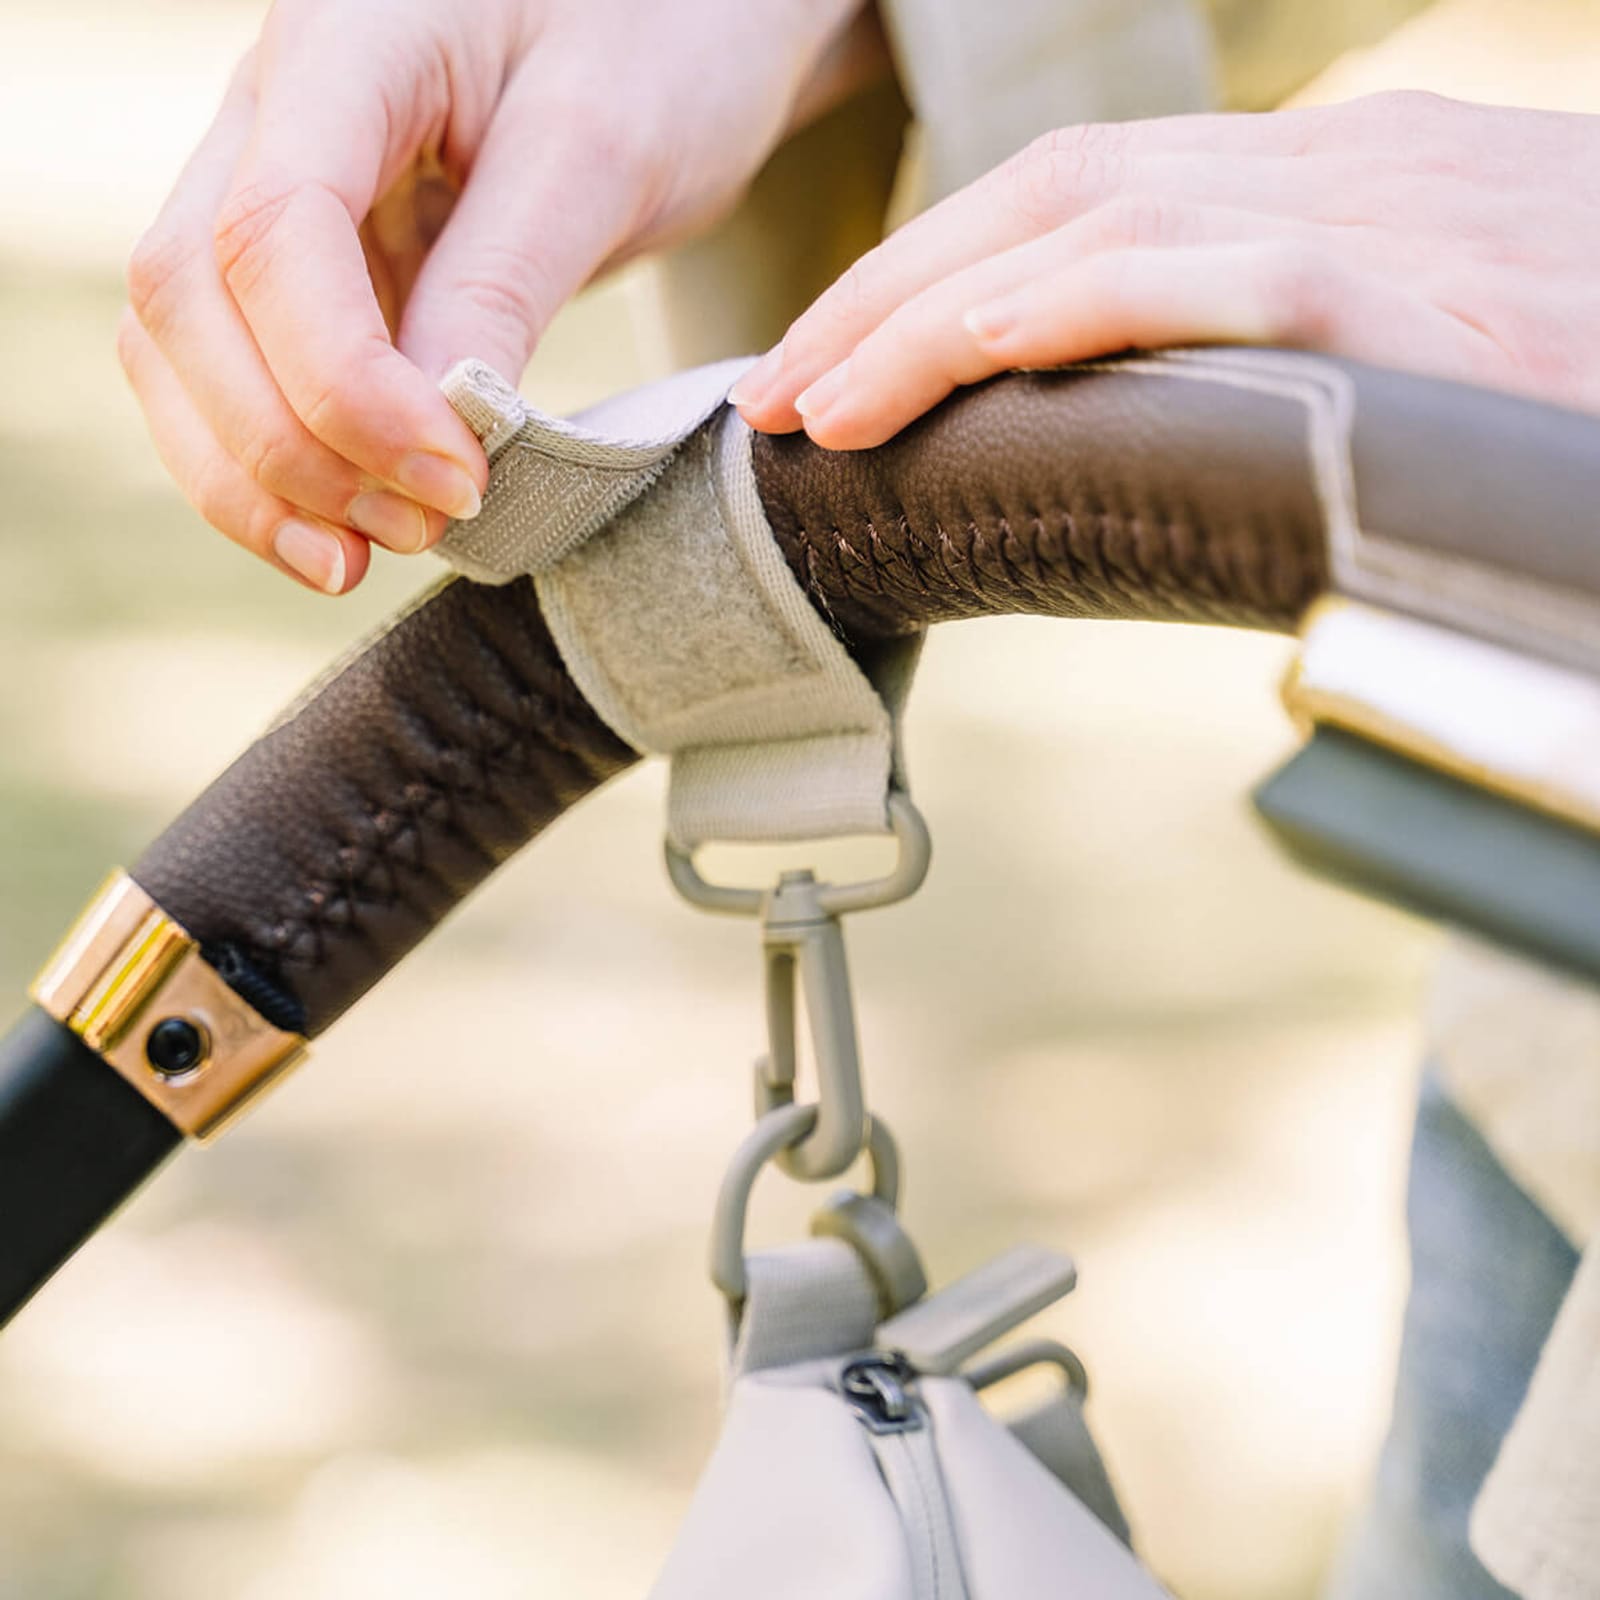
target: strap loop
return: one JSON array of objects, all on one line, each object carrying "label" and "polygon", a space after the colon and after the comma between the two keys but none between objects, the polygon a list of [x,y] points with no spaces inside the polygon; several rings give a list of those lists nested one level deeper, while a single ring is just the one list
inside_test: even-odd
[{"label": "strap loop", "polygon": [[[713,1282],[736,1308],[745,1299],[748,1286],[745,1268],[744,1241],[749,1202],[756,1180],[769,1162],[807,1137],[816,1123],[816,1106],[790,1104],[769,1113],[758,1122],[737,1149],[719,1190],[713,1218],[710,1268]],[[873,1166],[873,1196],[892,1209],[897,1205],[900,1187],[899,1149],[885,1124],[869,1118],[864,1145]]]}]

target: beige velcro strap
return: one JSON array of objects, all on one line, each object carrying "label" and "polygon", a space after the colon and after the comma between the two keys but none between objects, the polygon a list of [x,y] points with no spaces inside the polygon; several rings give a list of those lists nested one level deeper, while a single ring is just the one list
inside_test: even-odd
[{"label": "beige velcro strap", "polygon": [[805,596],[774,542],[754,481],[750,430],[723,401],[743,361],[692,370],[565,421],[542,416],[481,362],[462,365],[445,380],[446,395],[484,441],[492,466],[481,516],[448,531],[440,552],[467,577],[492,583],[531,573],[548,623],[570,673],[598,713],[635,749],[672,757],[668,837],[685,850],[710,840],[789,840],[888,830],[887,794],[905,783],[898,741],[899,714],[921,643],[917,636],[877,651],[864,672]]}]

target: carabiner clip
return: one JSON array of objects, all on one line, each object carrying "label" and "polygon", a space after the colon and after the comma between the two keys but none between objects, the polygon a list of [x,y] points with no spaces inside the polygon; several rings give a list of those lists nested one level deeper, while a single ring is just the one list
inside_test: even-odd
[{"label": "carabiner clip", "polygon": [[886,877],[862,883],[837,885],[818,881],[810,871],[787,872],[770,891],[727,887],[706,882],[695,867],[690,853],[668,843],[665,857],[674,886],[693,904],[718,912],[761,916],[763,935],[768,1052],[756,1066],[755,1095],[758,1118],[794,1102],[798,1059],[797,989],[803,989],[819,1086],[815,1126],[802,1140],[774,1154],[777,1161],[793,1178],[822,1181],[845,1172],[861,1153],[869,1133],[852,994],[840,918],[848,912],[890,904],[912,895],[925,879],[931,857],[931,841],[924,821],[906,796],[896,793],[888,798],[888,816],[901,850],[895,867]]},{"label": "carabiner clip", "polygon": [[798,1063],[797,990],[804,994],[817,1080],[817,1118],[814,1128],[804,1140],[779,1152],[774,1160],[792,1177],[809,1182],[837,1177],[852,1165],[866,1140],[867,1118],[854,1007],[842,930],[837,916],[821,909],[819,885],[810,870],[784,873],[768,897],[763,916],[768,1053],[757,1061],[755,1072],[755,1110],[758,1118],[794,1102]]}]

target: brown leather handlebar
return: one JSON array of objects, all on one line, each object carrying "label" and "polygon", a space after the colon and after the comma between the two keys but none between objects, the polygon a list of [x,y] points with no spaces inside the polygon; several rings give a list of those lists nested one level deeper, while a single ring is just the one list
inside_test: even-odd
[{"label": "brown leather handlebar", "polygon": [[800,435],[759,439],[755,455],[758,483],[777,541],[814,603],[851,640],[861,642],[956,618],[1013,613],[1219,623],[1287,630],[1326,583],[1322,521],[1306,462],[1302,417],[1250,394],[1235,396],[1225,410],[1200,385],[1115,369],[1008,377],[966,391],[880,449],[861,453],[826,453]]},{"label": "brown leather handlebar", "polygon": [[[756,440],[758,488],[784,556],[818,609],[853,646],[955,618],[1007,613],[1210,622],[1287,630],[1328,583],[1329,418],[1312,402],[1333,387],[1359,408],[1334,439],[1354,493],[1400,537],[1492,547],[1514,495],[1474,462],[1508,460],[1522,484],[1556,483],[1590,553],[1573,557],[1574,535],[1544,545],[1600,582],[1588,511],[1600,498],[1600,458],[1593,419],[1437,382],[1273,351],[1207,357],[1213,376],[1142,359],[1052,374],[1010,376],[961,393],[883,448],[855,455],[827,454],[800,436]],[[455,580],[405,615],[240,758],[147,850],[134,875],[157,902],[200,939],[210,959],[277,1025],[316,1035],[373,985],[486,876],[570,805],[635,759],[586,704],[564,670],[527,580],[492,589]],[[1421,449],[1459,453],[1479,476],[1469,504],[1451,501],[1460,472],[1407,453],[1396,436],[1412,425]],[[1441,536],[1414,475],[1434,477],[1433,501],[1453,505],[1454,528]]]}]

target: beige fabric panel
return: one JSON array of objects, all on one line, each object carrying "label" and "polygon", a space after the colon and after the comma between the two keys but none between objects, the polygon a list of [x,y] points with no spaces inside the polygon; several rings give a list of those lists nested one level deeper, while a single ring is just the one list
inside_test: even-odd
[{"label": "beige fabric panel", "polygon": [[785,840],[882,831],[887,827],[886,800],[896,769],[898,702],[919,640],[905,641],[906,671],[881,695],[810,604],[775,546],[753,482],[748,428],[732,412],[688,439],[656,484],[606,529],[535,579],[546,620],[579,687],[607,723],[636,748],[673,756],[667,827],[674,844],[690,849],[707,840]]},{"label": "beige fabric panel", "polygon": [[662,364],[677,367],[770,347],[804,306],[883,235],[886,216],[904,217],[993,165],[1040,134],[1068,123],[1165,115],[1218,104],[1239,109],[1265,109],[1296,90],[1344,52],[1370,44],[1425,6],[1422,0],[1140,0],[881,0],[906,92],[919,111],[914,124],[898,86],[891,84],[858,97],[790,140],[769,161],[738,208],[721,225],[653,262],[649,277]]},{"label": "beige fabric panel", "polygon": [[880,238],[899,166],[908,113],[897,86],[888,84],[853,100],[794,137],[771,158],[736,211],[712,231],[664,255],[652,265],[649,282],[662,341],[661,359],[673,369],[767,349],[781,337],[791,319]]},{"label": "beige fabric panel", "polygon": [[538,412],[483,362],[462,362],[444,379],[444,393],[484,444],[492,468],[481,514],[472,522],[453,524],[438,548],[445,559],[474,581],[501,584],[526,573],[534,577],[546,623],[576,684],[607,725],[635,749],[673,757],[667,833],[683,849],[711,839],[783,840],[886,830],[890,783],[903,787],[897,717],[914,666],[920,635],[876,652],[871,681],[806,597],[773,540],[754,480],[750,430],[723,399],[744,364],[736,359],[684,371],[563,420]]},{"label": "beige fabric panel", "polygon": [[1046,131],[1069,123],[1120,120],[1204,109],[1214,100],[1210,41],[1203,19],[1186,0],[1008,0],[1003,4],[972,5],[969,0],[881,0],[881,7],[907,93],[918,119],[921,200],[924,204],[970,182]]}]

